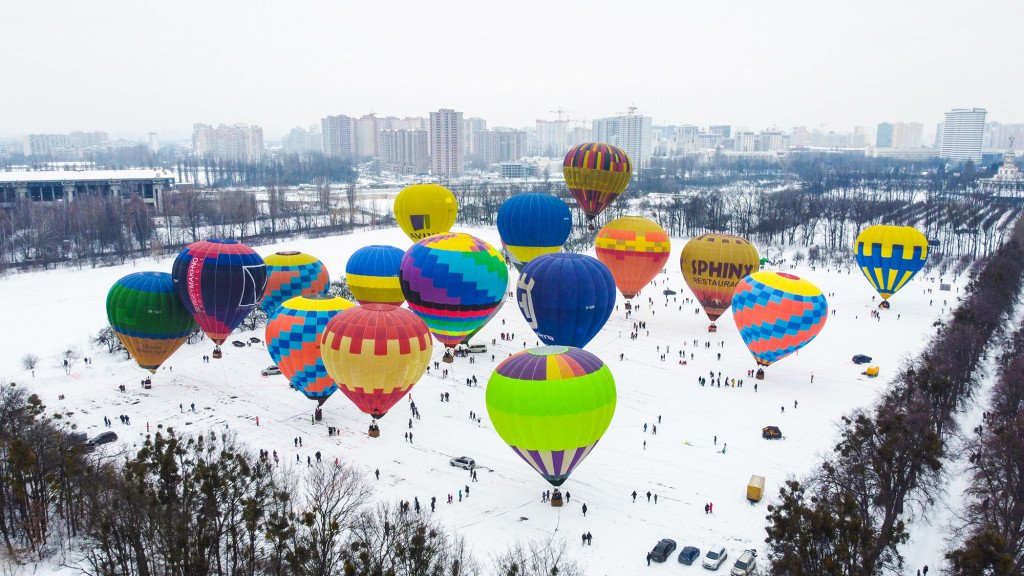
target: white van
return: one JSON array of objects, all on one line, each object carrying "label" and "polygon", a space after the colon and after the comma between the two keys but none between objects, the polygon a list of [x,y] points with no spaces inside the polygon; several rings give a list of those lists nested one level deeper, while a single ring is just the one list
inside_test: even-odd
[{"label": "white van", "polygon": [[467,349],[469,353],[483,353],[487,352],[487,348],[485,344],[470,344]]}]

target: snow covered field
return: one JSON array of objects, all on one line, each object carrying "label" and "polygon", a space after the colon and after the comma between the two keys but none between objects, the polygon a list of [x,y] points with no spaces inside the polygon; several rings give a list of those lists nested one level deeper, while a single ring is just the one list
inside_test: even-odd
[{"label": "snow covered field", "polygon": [[[916,354],[933,333],[932,324],[949,310],[966,279],[955,282],[952,292],[939,292],[937,279],[920,276],[895,297],[880,321],[871,318],[873,290],[857,270],[787,269],[819,285],[833,310],[821,335],[804,349],[769,368],[756,393],[746,370],[756,367],[728,314],[719,321],[719,333],[708,335],[704,313],[697,315],[679,271],[678,254],[686,239],[675,239],[667,271],[634,300],[641,307],[627,320],[622,304],[587,349],[605,360],[617,380],[618,404],[613,422],[600,443],[562,488],[572,499],[560,510],[541,502],[541,492],[551,487],[505,445],[489,425],[484,400],[486,381],[498,361],[538,341],[512,302],[475,339],[491,348],[474,359],[457,358],[446,380],[433,368],[410,392],[423,418],[413,422],[414,443],[404,441],[410,415],[407,401],[399,404],[381,422],[381,438],[366,436],[368,420],[339,392],[324,405],[324,421],[310,424],[314,403],[291,389],[283,376],[260,377],[260,370],[273,362],[262,345],[224,348],[224,358],[203,365],[201,357],[213,348],[209,340],[181,348],[154,377],[152,390],[142,390],[138,382],[148,374],[133,363],[89,347],[88,338],[106,324],[104,302],[109,285],[127,273],[144,270],[170,271],[172,259],[146,260],[113,268],[40,272],[0,277],[1,310],[9,328],[0,335],[0,378],[28,385],[42,397],[49,411],[72,411],[79,428],[93,435],[103,429],[103,417],[131,416],[131,426],[113,424],[121,439],[110,449],[131,451],[145,435],[147,423],[196,434],[228,427],[253,449],[277,450],[283,467],[321,451],[327,463],[339,459],[363,469],[382,500],[438,499],[437,520],[461,532],[481,560],[517,540],[563,538],[588,575],[634,574],[646,568],[645,555],[661,537],[704,550],[722,543],[731,557],[717,573],[725,573],[742,550],[753,547],[762,553],[767,505],[787,478],[804,476],[834,444],[837,419],[853,408],[870,404],[903,360]],[[337,279],[350,253],[366,244],[390,244],[405,249],[411,244],[398,228],[330,238],[293,241],[255,248],[263,255],[285,249],[305,251],[320,258]],[[94,363],[76,363],[68,377],[55,357],[70,346],[78,346]],[[767,477],[765,499],[753,506],[745,499],[745,487],[752,473]],[[849,358],[865,353],[882,367],[881,377],[869,380]],[[477,460],[479,482],[470,483],[469,472],[449,466],[449,459],[463,454]],[[43,358],[33,377],[21,367],[21,357],[30,351]],[[759,431],[768,424],[781,427],[785,440],[764,441]],[[650,570],[704,572],[700,566],[680,567],[674,558]],[[941,549],[910,551],[914,558],[938,565]],[[721,371],[723,387],[700,387],[696,378]],[[500,246],[497,230],[458,228]],[[469,485],[470,496],[449,505],[446,497]],[[648,322],[637,341],[628,338],[634,321]],[[591,531],[594,545],[582,547],[579,535]],[[725,387],[726,378],[744,379],[743,388]],[[686,366],[679,365],[679,350],[695,356]],[[665,304],[664,287],[680,292]],[[501,341],[500,332],[514,332],[515,342]],[[343,430],[341,436],[327,437],[331,424]],[[480,386],[466,387],[466,377],[477,376]],[[657,435],[644,431],[643,424],[657,425]],[[444,349],[435,343],[434,360],[440,360]],[[303,437],[303,448],[293,448],[294,437]],[[705,503],[714,503],[714,514],[704,514]],[[438,401],[442,392],[450,393],[450,403]],[[925,537],[930,547],[944,544]],[[483,422],[468,419],[472,410]],[[670,347],[666,362],[658,359]]]}]

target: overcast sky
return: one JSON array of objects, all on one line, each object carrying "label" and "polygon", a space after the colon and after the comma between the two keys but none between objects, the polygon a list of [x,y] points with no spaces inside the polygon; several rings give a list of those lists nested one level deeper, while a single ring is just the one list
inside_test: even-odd
[{"label": "overcast sky", "polygon": [[488,119],[488,126],[527,126],[562,106],[571,118],[590,119],[622,113],[631,104],[658,123],[725,123],[752,128],[826,125],[839,131],[887,120],[924,122],[928,131],[953,107],[987,107],[989,120],[1024,123],[1024,76],[1021,72],[1024,3],[1020,0],[824,0],[584,1],[359,1],[150,0],[88,1],[5,0],[0,13],[0,135],[104,129],[114,136],[158,131],[167,138],[190,134],[193,122],[259,124],[271,140],[297,125],[306,126],[329,114],[423,115],[445,106]]}]

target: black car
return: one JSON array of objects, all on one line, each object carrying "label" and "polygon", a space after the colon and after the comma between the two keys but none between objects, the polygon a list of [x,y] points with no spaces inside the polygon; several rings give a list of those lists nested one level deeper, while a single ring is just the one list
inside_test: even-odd
[{"label": "black car", "polygon": [[247,345],[246,343],[239,340],[233,340],[232,343],[233,346],[241,348],[242,347],[246,347]]},{"label": "black car", "polygon": [[652,560],[659,562],[665,562],[676,549],[676,544],[674,540],[668,539],[662,539],[653,549],[650,554]]},{"label": "black car", "polygon": [[112,431],[108,431],[100,434],[88,441],[87,445],[90,447],[94,447],[100,445],[110,443],[115,441],[119,438],[116,433]]},{"label": "black car", "polygon": [[765,439],[777,439],[782,438],[782,434],[780,428],[776,426],[767,426],[762,429],[762,437]]},{"label": "black car", "polygon": [[700,556],[700,551],[698,548],[691,546],[686,546],[679,552],[678,559],[679,563],[690,565]]},{"label": "black car", "polygon": [[859,354],[852,357],[852,362],[855,364],[861,364],[870,363],[873,359],[867,355]]}]

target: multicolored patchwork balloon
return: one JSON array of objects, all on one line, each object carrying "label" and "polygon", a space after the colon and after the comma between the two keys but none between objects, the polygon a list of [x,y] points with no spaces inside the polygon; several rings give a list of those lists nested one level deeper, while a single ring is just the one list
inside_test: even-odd
[{"label": "multicolored patchwork balloon", "polygon": [[416,184],[405,188],[397,195],[394,205],[394,215],[399,226],[414,243],[431,235],[447,233],[454,223],[457,215],[457,200],[450,190],[438,184]]},{"label": "multicolored patchwork balloon", "polygon": [[572,225],[572,217],[568,206],[559,198],[547,194],[533,193],[525,193],[512,196],[503,202],[497,214],[497,226],[503,243],[513,257],[524,264],[541,255],[560,251],[570,234]]},{"label": "multicolored patchwork balloon", "polygon": [[662,227],[650,219],[634,216],[627,216],[612,220],[601,229],[595,240],[597,258],[609,268],[621,293],[628,299],[634,298],[663,268],[668,259],[671,247],[669,236]]},{"label": "multicolored patchwork balloon", "polygon": [[396,247],[382,245],[370,245],[358,249],[349,259],[346,265],[346,282],[353,295],[360,304],[381,303],[400,305],[405,301],[399,281],[399,269],[404,252]]},{"label": "multicolored patchwork balloon", "polygon": [[181,251],[174,261],[171,274],[177,296],[209,338],[219,346],[256,306],[263,294],[267,280],[265,263],[261,257],[249,247],[232,240],[211,239],[191,244]]},{"label": "multicolored patchwork balloon", "polygon": [[423,375],[431,358],[432,340],[426,324],[415,314],[405,309],[386,304],[365,304],[338,313],[328,324],[321,339],[321,354],[328,374],[338,385],[341,390],[361,411],[379,419],[398,402]]},{"label": "multicolored patchwork balloon", "polygon": [[106,305],[108,320],[115,334],[139,366],[153,373],[183,344],[189,334],[197,328],[191,315],[175,294],[171,275],[163,272],[137,272],[119,279],[111,288],[107,296]]},{"label": "multicolored patchwork balloon", "polygon": [[595,355],[577,348],[560,346],[547,346],[521,351],[502,361],[490,377],[486,393],[486,404],[489,416],[499,436],[525,461],[554,486],[560,486],[591,451],[609,426],[616,406],[616,388],[610,369]]},{"label": "multicolored patchwork balloon", "polygon": [[688,240],[680,255],[680,267],[685,281],[713,323],[729,308],[737,285],[745,277],[759,270],[759,257],[756,248],[748,241],[738,236],[727,234],[705,234]]},{"label": "multicolored patchwork balloon", "polygon": [[612,274],[604,264],[592,257],[583,254],[559,253],[539,256],[525,266],[519,277],[516,288],[516,299],[525,320],[545,344],[571,346],[582,348],[596,335],[608,320],[615,305],[616,289]]},{"label": "multicolored patchwork balloon", "polygon": [[567,186],[587,217],[591,221],[625,190],[631,178],[632,164],[626,153],[617,147],[602,143],[584,143],[571,148],[563,161],[563,174]]},{"label": "multicolored patchwork balloon", "polygon": [[897,292],[917,274],[925,265],[928,255],[928,239],[914,227],[902,226],[874,225],[862,231],[857,238],[855,248],[857,264],[865,276],[884,301]]},{"label": "multicolored patchwork balloon", "polygon": [[269,318],[284,301],[295,297],[326,294],[330,286],[330,280],[328,271],[321,261],[310,255],[295,251],[281,251],[264,258],[267,272],[267,285],[260,305]]},{"label": "multicolored patchwork balloon", "polygon": [[733,316],[741,337],[759,365],[768,366],[807,345],[824,327],[828,312],[828,308],[825,296],[814,284],[795,275],[781,272],[759,271],[745,278],[738,284],[732,300]]},{"label": "multicolored patchwork balloon", "polygon": [[508,287],[508,270],[501,255],[488,243],[468,234],[452,233],[428,237],[416,243],[405,254],[400,265],[400,284],[410,309],[425,320],[434,336],[446,346],[454,347],[488,319],[505,297]]},{"label": "multicolored patchwork balloon", "polygon": [[346,299],[335,296],[317,295],[308,297],[302,296],[290,299],[280,305],[266,325],[265,340],[269,354],[293,387],[303,393],[307,398],[319,400],[321,404],[337,390],[337,385],[328,375],[321,356],[320,341],[328,322],[341,311],[351,308],[356,305]]}]

